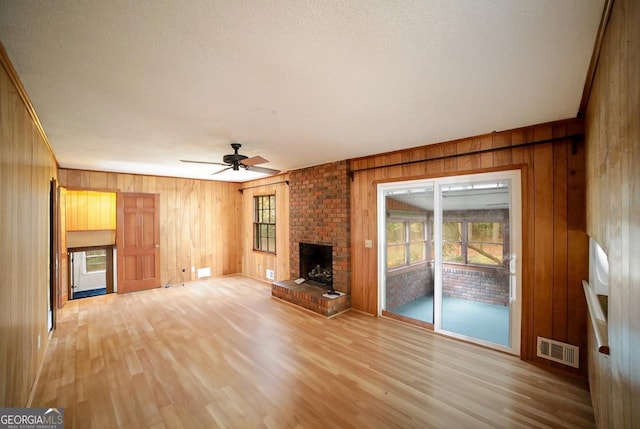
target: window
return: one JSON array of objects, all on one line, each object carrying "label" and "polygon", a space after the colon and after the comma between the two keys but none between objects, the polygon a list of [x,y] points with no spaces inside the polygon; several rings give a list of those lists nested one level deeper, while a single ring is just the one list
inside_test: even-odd
[{"label": "window", "polygon": [[443,260],[447,262],[455,262],[467,264],[482,265],[503,265],[504,245],[504,241],[503,226],[502,222],[477,222],[466,220],[453,222],[447,221],[443,222]]},{"label": "window", "polygon": [[462,222],[443,222],[442,236],[443,242],[443,260],[449,262],[464,262],[463,253],[463,229]]},{"label": "window", "polygon": [[386,224],[387,244],[387,268],[392,268],[404,265],[406,264],[406,230],[404,222],[389,222]]},{"label": "window", "polygon": [[410,237],[409,246],[410,251],[409,254],[409,263],[413,263],[425,260],[426,259],[425,238],[425,232],[426,230],[424,222],[409,222],[409,232],[410,230],[409,239]]},{"label": "window", "polygon": [[84,269],[85,273],[91,273],[102,272],[106,271],[106,249],[102,249],[98,250],[90,250],[85,252],[85,263]]},{"label": "window", "polygon": [[426,260],[426,250],[425,246],[426,240],[426,225],[424,221],[395,220],[391,220],[386,223],[387,246],[387,268],[389,269],[412,264]]},{"label": "window", "polygon": [[276,222],[275,195],[254,196],[254,250],[264,251],[272,253],[276,253]]},{"label": "window", "polygon": [[467,263],[471,264],[494,265],[503,265],[503,258],[504,244],[502,222],[467,222]]}]

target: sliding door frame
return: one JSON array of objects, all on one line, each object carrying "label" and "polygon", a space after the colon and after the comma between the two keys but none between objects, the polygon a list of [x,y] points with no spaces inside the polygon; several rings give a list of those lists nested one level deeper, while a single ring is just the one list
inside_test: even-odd
[{"label": "sliding door frame", "polygon": [[[377,224],[378,246],[377,252],[378,268],[378,317],[386,310],[386,197],[389,191],[422,188],[433,185],[434,193],[434,247],[435,251],[434,266],[434,314],[433,327],[435,331],[457,338],[472,342],[517,355],[521,355],[522,297],[522,208],[521,169],[460,175],[378,183],[377,188]],[[510,249],[511,259],[509,269],[510,276],[509,297],[509,346],[504,346],[442,330],[442,306],[441,299],[435,299],[442,294],[442,240],[441,186],[472,181],[490,181],[493,180],[510,180],[510,202],[509,214],[510,230]]]}]

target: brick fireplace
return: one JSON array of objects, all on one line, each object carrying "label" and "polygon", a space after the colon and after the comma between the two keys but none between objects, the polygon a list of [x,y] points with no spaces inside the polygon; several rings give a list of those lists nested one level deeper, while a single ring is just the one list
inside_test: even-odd
[{"label": "brick fireplace", "polygon": [[347,161],[341,161],[293,171],[290,174],[290,229],[290,259],[291,279],[301,277],[300,271],[299,248],[300,243],[306,243],[332,246],[333,288],[346,293],[350,293],[350,271],[351,267],[350,248],[350,192]]},{"label": "brick fireplace", "polygon": [[[290,209],[289,213],[290,269],[290,279],[305,277],[308,273],[300,273],[300,243],[331,247],[332,286],[317,287],[322,293],[323,289],[333,289],[347,294],[333,301],[340,300],[341,304],[335,311],[341,311],[350,307],[350,272],[351,268],[350,247],[350,191],[347,160],[291,171],[289,185]],[[305,305],[305,301],[310,301],[290,282],[283,282],[294,288],[288,291],[272,289],[272,295],[296,303],[317,312],[325,313],[313,308],[314,304]],[[298,294],[297,299],[287,299],[287,294],[293,290]]]}]

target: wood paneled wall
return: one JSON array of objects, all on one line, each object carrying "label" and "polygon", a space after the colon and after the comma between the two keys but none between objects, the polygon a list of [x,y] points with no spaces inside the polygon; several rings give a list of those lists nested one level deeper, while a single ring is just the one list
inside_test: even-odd
[{"label": "wood paneled wall", "polygon": [[35,115],[6,55],[4,48],[0,45],[0,159],[0,404],[4,407],[22,407],[26,405],[48,343],[49,249],[49,194],[50,180],[56,177],[56,161],[42,133]]},{"label": "wood paneled wall", "polygon": [[[581,132],[581,121],[569,120],[479,136],[428,146],[352,160],[351,167],[353,171],[351,215],[352,245],[352,307],[371,314],[378,313],[377,264],[377,238],[376,185],[382,182],[438,177],[506,169],[522,169],[523,240],[522,359],[551,364],[536,357],[536,337],[540,336],[577,345],[581,348],[581,372],[586,374],[586,353],[587,337],[586,320],[587,310],[581,284],[588,274],[588,249],[584,213],[584,144],[568,138],[552,143],[513,148],[519,144],[566,136]],[[455,154],[462,156],[363,171],[359,169],[421,160]],[[495,152],[465,155],[473,151],[503,147]],[[374,240],[373,248],[365,248],[365,240]]]},{"label": "wood paneled wall", "polygon": [[[242,274],[260,280],[272,282],[266,276],[266,269],[275,270],[275,280],[277,281],[289,279],[289,185],[284,182],[289,180],[289,174],[280,175],[241,184],[242,192],[242,246],[243,250],[242,257]],[[276,255],[253,250],[253,229],[254,211],[253,197],[260,195],[276,195]]]},{"label": "wood paneled wall", "polygon": [[586,110],[585,121],[587,156],[587,232],[607,251],[610,266],[609,281],[608,319],[610,355],[607,362],[600,357],[593,358],[594,365],[602,364],[589,369],[599,376],[599,384],[591,386],[596,418],[599,427],[640,428],[640,169],[640,2],[633,0],[615,0],[603,39],[600,56]]},{"label": "wood paneled wall", "polygon": [[99,189],[105,191],[144,193],[155,193],[160,195],[160,221],[161,283],[180,283],[183,279],[181,270],[185,268],[184,281],[195,280],[197,276],[190,268],[210,267],[212,276],[218,276],[241,272],[241,195],[238,191],[240,184],[234,183],[104,172],[59,169],[59,185],[77,189]]},{"label": "wood paneled wall", "polygon": [[110,192],[90,191],[78,190],[69,190],[66,194],[66,231],[112,230],[116,230],[116,192]]}]

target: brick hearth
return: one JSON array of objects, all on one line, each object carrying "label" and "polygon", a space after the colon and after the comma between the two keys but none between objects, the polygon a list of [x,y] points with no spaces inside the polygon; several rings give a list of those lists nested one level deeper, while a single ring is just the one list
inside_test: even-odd
[{"label": "brick hearth", "polygon": [[329,298],[322,296],[327,291],[321,284],[313,282],[305,282],[299,285],[291,280],[277,282],[272,284],[272,296],[286,301],[325,316],[331,317],[350,308],[350,297],[346,294],[336,298]]}]

